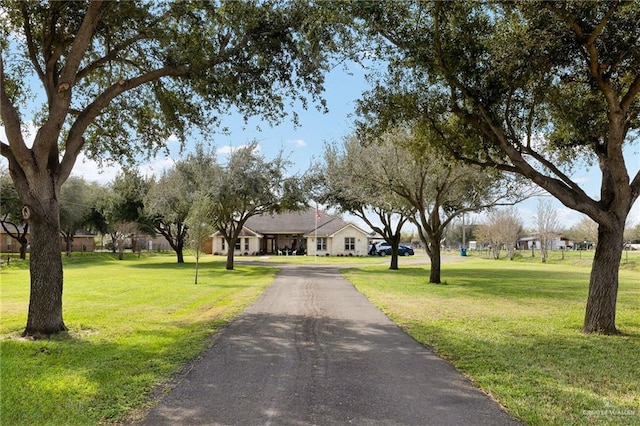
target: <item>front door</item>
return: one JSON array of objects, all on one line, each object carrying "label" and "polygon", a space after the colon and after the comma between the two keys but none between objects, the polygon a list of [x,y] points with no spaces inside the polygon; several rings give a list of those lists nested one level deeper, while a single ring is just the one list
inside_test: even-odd
[{"label": "front door", "polygon": [[268,237],[265,239],[266,245],[265,250],[266,254],[272,254],[276,253],[276,239],[273,237]]}]

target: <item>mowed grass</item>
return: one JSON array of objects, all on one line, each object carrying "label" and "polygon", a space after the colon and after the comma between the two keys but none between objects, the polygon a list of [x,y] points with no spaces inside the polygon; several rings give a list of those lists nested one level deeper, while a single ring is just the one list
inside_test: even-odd
[{"label": "mowed grass", "polygon": [[435,349],[438,354],[450,361],[480,387],[490,394],[516,418],[528,425],[582,425],[589,424],[640,425],[640,275],[638,270],[621,268],[617,315],[617,325],[622,334],[618,336],[585,335],[580,332],[584,316],[590,269],[569,259],[563,264],[499,261],[467,257],[457,262],[443,264],[443,279],[447,283],[440,285],[428,284],[428,267],[412,266],[390,271],[380,267],[366,267],[344,271],[346,277],[375,304],[418,341]]},{"label": "mowed grass", "polygon": [[19,337],[25,325],[29,298],[29,278],[27,262],[13,261],[0,272],[1,314],[0,338],[1,392],[0,425],[79,425],[122,422],[133,417],[152,400],[152,392],[211,344],[210,336],[253,301],[273,279],[276,269],[260,266],[236,265],[235,271],[226,271],[223,263],[210,258],[201,261],[198,285],[194,285],[194,265],[187,255],[187,264],[177,265],[173,255],[129,256],[121,262],[109,254],[78,255],[65,259],[63,304],[65,324],[70,328],[69,333],[48,340],[30,341]]}]

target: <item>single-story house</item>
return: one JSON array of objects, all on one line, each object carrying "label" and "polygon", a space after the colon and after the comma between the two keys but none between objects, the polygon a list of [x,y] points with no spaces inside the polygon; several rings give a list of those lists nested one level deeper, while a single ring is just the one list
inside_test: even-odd
[{"label": "single-story house", "polygon": [[[296,254],[342,256],[366,256],[372,235],[353,224],[345,221],[339,217],[330,215],[323,211],[318,211],[311,207],[303,211],[255,216],[248,219],[235,245],[235,253],[241,255],[261,254],[292,255]],[[228,248],[224,239],[220,233],[216,232],[212,236],[212,253],[223,255],[227,253]]]},{"label": "single-story house", "polygon": [[[81,251],[91,252],[95,251],[96,247],[95,240],[95,235],[83,230],[79,230],[74,236],[71,248],[72,252],[83,252]],[[0,252],[5,253],[18,253],[20,250],[20,244],[14,239],[0,226]],[[61,235],[60,240],[61,250],[62,252],[66,251],[66,243],[63,237]],[[30,240],[29,232],[27,232],[27,241]],[[22,228],[20,230],[22,233]]]},{"label": "single-story house", "polygon": [[[516,247],[520,250],[540,249],[542,244],[541,243],[538,235],[531,236],[525,237],[518,239]],[[551,241],[549,249],[554,250],[572,249],[574,245],[573,241],[572,241],[565,237],[560,235],[554,235]]]}]

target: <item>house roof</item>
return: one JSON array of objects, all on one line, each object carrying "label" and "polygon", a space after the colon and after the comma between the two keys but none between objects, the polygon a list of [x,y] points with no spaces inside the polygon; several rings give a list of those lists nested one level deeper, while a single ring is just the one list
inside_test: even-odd
[{"label": "house roof", "polygon": [[[338,217],[332,216],[321,210],[316,211],[314,207],[310,207],[305,210],[294,212],[286,212],[278,214],[269,214],[250,217],[244,226],[257,233],[262,234],[302,234],[306,236],[318,235],[319,236],[329,236],[348,226],[354,227],[366,235],[367,233],[354,225],[349,223]],[[316,223],[316,214],[319,216]]]},{"label": "house roof", "polygon": [[[250,217],[245,224],[246,227],[260,234],[303,234],[315,229],[316,223],[316,208],[310,207],[305,210],[297,212],[286,212],[278,214],[268,214]],[[319,218],[317,220],[318,229],[328,223],[336,219],[322,211],[318,211]]]},{"label": "house roof", "polygon": [[317,230],[313,229],[304,235],[304,237],[314,237],[312,236],[327,237],[332,236],[345,228],[350,227],[354,228],[366,235],[369,236],[366,232],[353,224],[346,222],[341,219],[336,218],[336,220],[331,221],[327,223],[322,226],[319,226]]}]

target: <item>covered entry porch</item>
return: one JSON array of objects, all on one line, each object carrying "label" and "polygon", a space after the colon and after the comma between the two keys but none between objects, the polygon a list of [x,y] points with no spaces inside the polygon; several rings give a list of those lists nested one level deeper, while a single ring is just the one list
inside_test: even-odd
[{"label": "covered entry porch", "polygon": [[261,252],[265,254],[282,255],[302,255],[306,254],[306,240],[303,236],[303,234],[267,234],[262,236],[261,247]]}]

